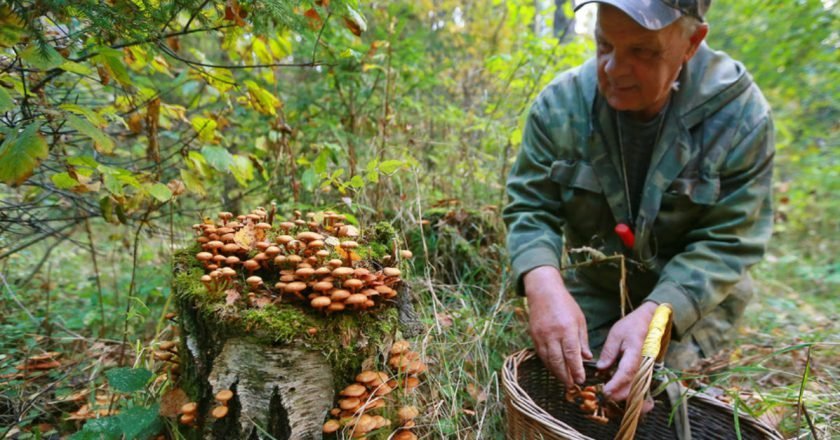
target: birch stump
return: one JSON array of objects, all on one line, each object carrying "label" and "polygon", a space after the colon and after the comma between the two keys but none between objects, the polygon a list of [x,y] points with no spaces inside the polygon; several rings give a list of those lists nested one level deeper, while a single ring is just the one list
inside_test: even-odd
[{"label": "birch stump", "polygon": [[[198,406],[196,419],[192,427],[183,427],[182,433],[190,439],[322,439],[322,425],[332,404],[335,392],[349,382],[357,372],[374,364],[383,347],[389,346],[396,336],[411,337],[418,333],[420,326],[413,313],[407,289],[400,287],[397,297],[370,310],[345,312],[327,315],[289,300],[241,307],[242,298],[228,299],[208,295],[208,290],[199,280],[205,271],[195,259],[194,250],[178,253],[174,287],[179,309],[178,317],[181,334],[180,385]],[[233,391],[234,397],[228,402],[229,414],[218,420],[210,416],[216,392],[226,389]]]}]

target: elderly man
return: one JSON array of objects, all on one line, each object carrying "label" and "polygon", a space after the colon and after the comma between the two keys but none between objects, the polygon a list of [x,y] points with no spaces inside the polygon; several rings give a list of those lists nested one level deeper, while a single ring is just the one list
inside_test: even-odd
[{"label": "elderly man", "polygon": [[[577,2],[576,9],[587,3],[598,3],[595,58],[559,76],[536,98],[526,123],[521,149],[506,186],[511,201],[503,213],[509,230],[508,243],[518,291],[528,296],[529,328],[537,352],[551,371],[568,385],[585,381],[582,361],[593,358],[591,347],[600,349],[599,369],[617,368],[603,392],[616,401],[625,400],[633,376],[639,367],[641,347],[655,307],[662,302],[673,305],[673,340],[665,363],[683,369],[702,357],[712,355],[730,340],[736,324],[753,292],[747,269],[761,259],[772,228],[771,189],[773,126],[768,105],[742,65],[703,43],[709,28],[703,19],[711,0],[589,0]],[[564,250],[587,246],[608,255],[626,255],[629,314],[621,317],[620,268],[615,259],[561,271]],[[567,253],[571,264],[582,262],[579,252]]]}]

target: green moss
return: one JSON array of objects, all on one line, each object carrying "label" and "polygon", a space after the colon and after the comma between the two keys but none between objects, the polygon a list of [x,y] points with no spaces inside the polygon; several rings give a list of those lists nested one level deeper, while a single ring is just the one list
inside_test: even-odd
[{"label": "green moss", "polygon": [[[246,309],[225,305],[222,292],[210,293],[199,280],[205,272],[193,256],[198,250],[190,249],[176,253],[177,271],[174,277],[174,292],[182,302],[191,305],[197,319],[204,321],[213,328],[217,338],[248,335],[265,344],[279,344],[298,343],[324,354],[330,363],[336,376],[337,387],[347,383],[357,372],[364,360],[378,352],[378,346],[391,338],[396,332],[399,321],[397,309],[391,305],[381,305],[372,310],[361,312],[344,312],[328,316],[296,303],[284,303],[267,306],[261,309],[250,308]],[[314,328],[318,331],[313,336],[308,333],[309,328]]]}]

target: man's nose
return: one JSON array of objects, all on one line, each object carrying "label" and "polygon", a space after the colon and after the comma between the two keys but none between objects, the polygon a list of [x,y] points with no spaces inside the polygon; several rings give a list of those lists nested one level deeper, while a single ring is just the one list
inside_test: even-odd
[{"label": "man's nose", "polygon": [[613,53],[607,55],[607,59],[604,68],[606,74],[611,78],[615,78],[621,75],[627,68],[625,60],[617,55],[614,51]]}]

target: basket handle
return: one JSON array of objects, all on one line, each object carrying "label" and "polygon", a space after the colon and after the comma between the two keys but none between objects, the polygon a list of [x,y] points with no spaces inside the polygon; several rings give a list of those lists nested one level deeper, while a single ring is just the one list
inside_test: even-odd
[{"label": "basket handle", "polygon": [[627,401],[627,408],[621,422],[620,428],[615,438],[619,440],[632,440],[635,434],[646,395],[649,391],[652,378],[654,364],[663,359],[670,341],[671,327],[671,316],[672,310],[670,304],[664,303],[657,307],[649,325],[648,332],[643,345],[641,364],[639,369],[633,380]]}]

